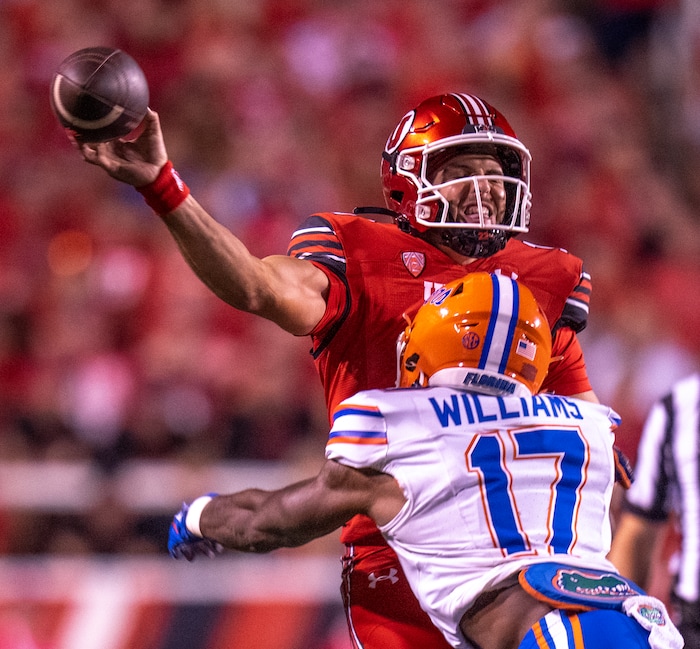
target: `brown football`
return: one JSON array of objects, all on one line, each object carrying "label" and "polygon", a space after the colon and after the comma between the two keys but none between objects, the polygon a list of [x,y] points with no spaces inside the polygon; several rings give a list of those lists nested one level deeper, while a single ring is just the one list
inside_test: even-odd
[{"label": "brown football", "polygon": [[126,136],[140,124],[147,111],[149,99],[148,83],[142,69],[132,57],[121,50],[109,47],[90,47],[74,52],[62,61],[52,79],[50,93],[51,106],[61,125],[72,131],[77,139],[84,142],[102,142]]}]

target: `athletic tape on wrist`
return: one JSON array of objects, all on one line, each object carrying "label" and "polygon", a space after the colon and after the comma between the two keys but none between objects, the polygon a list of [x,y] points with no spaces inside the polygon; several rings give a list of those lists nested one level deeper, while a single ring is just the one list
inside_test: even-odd
[{"label": "athletic tape on wrist", "polygon": [[156,179],[151,183],[135,189],[143,196],[146,202],[159,216],[163,216],[175,210],[187,197],[190,193],[190,190],[173,167],[172,163],[169,160],[161,169]]},{"label": "athletic tape on wrist", "polygon": [[200,529],[200,520],[203,509],[212,499],[212,497],[207,495],[195,499],[189,507],[185,522],[188,531],[197,536],[203,538],[204,536]]}]

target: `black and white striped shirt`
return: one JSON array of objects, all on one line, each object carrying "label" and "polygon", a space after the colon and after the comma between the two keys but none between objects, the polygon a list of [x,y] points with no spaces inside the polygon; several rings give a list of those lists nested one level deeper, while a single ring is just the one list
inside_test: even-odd
[{"label": "black and white striped shirt", "polygon": [[674,588],[675,594],[685,601],[693,602],[700,600],[700,373],[696,373],[677,382],[669,393],[652,407],[642,432],[635,471],[635,481],[626,495],[626,508],[636,514],[655,521],[665,521],[673,511],[677,515],[683,537],[676,584]]}]

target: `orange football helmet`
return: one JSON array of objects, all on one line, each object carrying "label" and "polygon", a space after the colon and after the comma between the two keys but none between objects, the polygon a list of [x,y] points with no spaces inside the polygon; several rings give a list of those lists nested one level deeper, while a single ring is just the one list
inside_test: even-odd
[{"label": "orange football helmet", "polygon": [[399,338],[397,351],[398,361],[398,387],[438,385],[461,386],[486,394],[523,396],[537,393],[547,373],[551,355],[552,336],[546,317],[529,289],[516,281],[501,275],[477,272],[449,283],[434,292]]},{"label": "orange football helmet", "polygon": [[[449,93],[428,98],[402,118],[387,141],[382,158],[381,172],[384,196],[388,209],[395,213],[396,223],[404,230],[419,234],[432,231],[438,234],[442,243],[459,253],[469,257],[487,257],[502,249],[510,236],[528,231],[531,199],[530,182],[530,152],[519,140],[508,122],[500,112],[481,98],[465,93]],[[501,180],[506,193],[505,211],[498,223],[487,223],[482,216],[478,223],[457,222],[450,217],[450,203],[440,192],[450,184],[473,182],[476,189],[479,180]],[[502,176],[468,176],[444,182],[436,180],[438,168],[452,157],[461,154],[489,155],[497,159],[502,167]]]}]

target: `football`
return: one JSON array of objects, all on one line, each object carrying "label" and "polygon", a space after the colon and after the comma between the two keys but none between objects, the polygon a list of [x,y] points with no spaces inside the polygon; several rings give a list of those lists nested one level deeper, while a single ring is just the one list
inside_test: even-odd
[{"label": "football", "polygon": [[146,114],[149,100],[149,90],[146,78],[138,63],[129,55],[121,50],[109,47],[90,47],[76,51],[63,60],[52,78],[50,92],[51,107],[62,126],[72,131],[76,139],[82,142],[102,142],[126,136],[139,126]]}]

